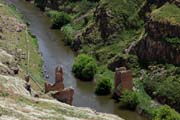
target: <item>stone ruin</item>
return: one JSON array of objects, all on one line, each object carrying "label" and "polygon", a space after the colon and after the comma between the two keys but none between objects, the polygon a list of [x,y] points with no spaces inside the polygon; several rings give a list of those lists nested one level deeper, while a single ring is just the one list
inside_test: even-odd
[{"label": "stone ruin", "polygon": [[126,69],[125,67],[120,67],[122,68],[116,68],[115,76],[115,80],[114,84],[115,84],[114,96],[116,97],[120,97],[123,93],[125,90],[131,90],[129,91],[133,90],[133,84],[132,77],[132,73],[131,71]]},{"label": "stone ruin", "polygon": [[70,105],[72,105],[73,100],[74,90],[73,88],[65,88],[64,85],[63,80],[64,82],[63,74],[63,70],[61,66],[57,66],[55,70],[55,83],[53,84],[47,83],[49,82],[45,82],[45,93],[47,93],[51,91],[54,91],[54,93],[52,93],[52,96],[59,101],[66,103]]},{"label": "stone ruin", "polygon": [[72,105],[73,100],[74,90],[73,88],[66,88],[62,90],[62,91],[54,93],[54,94],[51,95],[59,101],[66,103],[70,105]]}]

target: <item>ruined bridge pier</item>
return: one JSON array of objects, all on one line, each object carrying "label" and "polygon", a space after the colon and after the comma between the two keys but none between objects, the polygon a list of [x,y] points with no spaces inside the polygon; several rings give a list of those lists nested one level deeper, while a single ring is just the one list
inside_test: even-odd
[{"label": "ruined bridge pier", "polygon": [[45,82],[45,93],[47,93],[51,91],[54,91],[54,93],[52,93],[52,96],[59,101],[66,103],[70,105],[72,105],[74,92],[74,89],[70,87],[71,88],[65,88],[64,85],[63,80],[64,82],[63,74],[63,70],[62,66],[57,66],[55,69],[55,83],[53,84],[47,83],[49,82]]}]

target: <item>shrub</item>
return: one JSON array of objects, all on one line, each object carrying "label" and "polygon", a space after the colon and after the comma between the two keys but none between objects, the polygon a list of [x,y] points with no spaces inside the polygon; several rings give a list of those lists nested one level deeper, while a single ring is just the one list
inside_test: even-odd
[{"label": "shrub", "polygon": [[112,82],[111,79],[107,78],[101,78],[101,79],[97,81],[96,88],[95,89],[95,93],[99,95],[106,95],[111,93],[112,86]]},{"label": "shrub", "polygon": [[76,77],[80,79],[88,81],[93,79],[95,74],[96,74],[97,70],[97,65],[95,60],[91,57],[87,55],[83,54],[80,55],[75,59],[72,70]]},{"label": "shrub", "polygon": [[140,102],[138,97],[138,93],[133,91],[134,92],[129,91],[125,91],[123,94],[121,99],[120,100],[121,106],[126,108],[132,110],[136,109],[137,106]]},{"label": "shrub", "polygon": [[49,11],[48,14],[49,17],[51,17],[52,24],[52,28],[55,29],[59,29],[63,26],[71,22],[71,18],[67,13],[63,12],[53,11]]},{"label": "shrub", "polygon": [[173,109],[166,105],[165,105],[163,106],[162,106],[158,108],[155,110],[153,120],[180,120],[180,116],[179,113],[178,113]]},{"label": "shrub", "polygon": [[179,80],[180,78],[178,71],[178,68],[174,67],[170,65],[168,65],[164,74],[154,74],[154,72],[150,73],[143,82],[144,82],[144,86],[147,93],[153,97],[154,97],[162,104],[166,104],[170,106],[178,111],[180,111],[180,86],[179,88],[180,84]]},{"label": "shrub", "polygon": [[82,14],[86,13],[86,12],[94,7],[95,7],[95,3],[92,2],[88,0],[83,0],[80,2],[79,9],[80,13]]},{"label": "shrub", "polygon": [[65,44],[69,45],[70,47],[72,45],[74,37],[75,31],[74,30],[70,24],[67,25],[62,28],[62,30],[64,34],[64,40]]}]

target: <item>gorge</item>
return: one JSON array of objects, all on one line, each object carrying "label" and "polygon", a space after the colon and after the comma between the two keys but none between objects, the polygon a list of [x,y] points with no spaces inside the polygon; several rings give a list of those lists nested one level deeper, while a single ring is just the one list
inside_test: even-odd
[{"label": "gorge", "polygon": [[[8,56],[14,55],[19,57],[14,61],[25,60],[18,66],[13,64],[8,66],[9,62],[2,62],[2,74],[12,75],[17,74],[21,76],[23,69],[23,65],[27,66],[26,71],[31,70],[37,80],[40,87],[44,83],[43,79],[50,83],[55,83],[55,69],[57,65],[62,65],[64,79],[63,83],[65,87],[69,87],[74,89],[74,96],[72,105],[78,107],[88,107],[98,112],[111,113],[128,120],[144,120],[148,119],[157,120],[179,120],[180,116],[178,112],[180,111],[180,93],[180,77],[179,73],[180,57],[179,47],[180,35],[180,0],[159,0],[155,1],[147,0],[125,0],[121,1],[115,0],[56,0],[5,0],[12,9],[8,11],[17,19],[24,19],[26,22],[34,40],[37,36],[37,41],[29,41],[38,44],[39,49],[39,53],[32,52],[36,47],[30,45],[33,49],[26,54],[21,42],[24,34],[16,40],[15,45],[21,48],[16,50],[7,50]],[[77,72],[83,72],[90,78],[94,77],[93,81],[87,81],[79,80],[83,75]],[[24,24],[15,24],[17,32],[24,31]],[[14,45],[2,43],[2,49],[9,49]],[[97,90],[108,91],[108,95],[99,95]],[[5,36],[7,32],[1,33],[0,39],[4,40],[9,38]],[[118,88],[120,95],[116,96],[117,101],[112,98]],[[46,90],[53,89],[53,85],[46,84]],[[40,93],[33,96],[40,96],[46,97],[50,95]],[[39,55],[43,56],[42,57],[44,63],[40,62]],[[1,12],[2,16],[6,16],[8,12]],[[73,70],[75,63],[77,71]],[[16,34],[9,35],[16,38]],[[42,78],[42,71],[46,78]],[[111,119],[120,119],[115,116]],[[13,23],[6,26],[13,26]],[[7,21],[12,20],[7,17]],[[30,48],[27,44],[25,48]],[[94,60],[91,64],[89,60]],[[121,83],[116,86],[116,82]],[[130,91],[123,90],[129,88]],[[7,96],[3,92],[2,96]],[[31,65],[27,65],[30,61]],[[24,39],[27,39],[26,34]],[[89,76],[93,73],[92,77]],[[119,76],[114,76],[119,74]]]}]

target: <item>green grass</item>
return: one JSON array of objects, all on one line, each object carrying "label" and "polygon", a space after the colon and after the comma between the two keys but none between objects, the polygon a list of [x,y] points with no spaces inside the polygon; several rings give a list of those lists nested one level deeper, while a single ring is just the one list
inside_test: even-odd
[{"label": "green grass", "polygon": [[[145,91],[149,93],[148,94],[157,99],[160,103],[169,105],[170,106],[178,111],[180,111],[179,107],[178,107],[180,104],[180,84],[180,77],[179,72],[180,74],[180,68],[170,64],[164,65],[159,64],[155,64],[155,69],[148,72],[144,78],[144,82],[143,80]],[[163,73],[162,71],[161,74],[157,73],[159,72],[157,71],[161,69],[163,69]]]},{"label": "green grass", "polygon": [[[116,16],[113,22],[115,22],[117,25],[117,22],[123,24],[124,24],[125,28],[129,27],[128,26],[128,25],[139,26],[140,22],[141,24],[141,19],[139,18],[138,13],[140,11],[141,7],[145,1],[146,0],[101,0],[101,4],[108,7],[105,7],[109,9],[112,11],[114,17],[115,16]],[[118,19],[118,21],[115,20]]]},{"label": "green grass", "polygon": [[165,41],[171,44],[176,45],[178,45],[176,46],[180,45],[180,38],[176,37],[172,38],[165,38]]},{"label": "green grass", "polygon": [[166,3],[166,4],[161,7],[161,8],[154,10],[151,14],[152,18],[158,21],[166,22],[170,22],[171,24],[175,24],[179,25],[180,23],[180,8],[174,4],[172,4]]},{"label": "green grass", "polygon": [[[19,52],[17,51],[21,51],[20,53],[25,53],[25,59],[20,59],[18,64],[19,64],[22,69],[22,71],[19,75],[20,77],[24,79],[25,74],[26,76],[27,68],[28,68],[27,63],[29,63],[29,72],[34,76],[39,84],[43,86],[44,80],[43,81],[42,66],[42,59],[38,51],[38,47],[37,38],[30,34],[31,33],[27,30],[29,29],[27,28],[22,31],[17,33],[18,32],[4,32],[3,35],[6,39],[6,41],[0,41],[0,44],[3,49],[10,51],[16,51],[17,56],[20,55]],[[20,22],[25,24],[25,22],[22,17],[24,17],[19,13],[18,13],[14,7],[14,6],[3,5],[3,7],[0,7],[0,14],[4,16],[12,18],[16,18],[16,20],[11,20],[5,21],[14,25]],[[34,86],[36,90],[38,89],[36,84],[33,83],[35,82],[30,81],[32,82],[32,86]],[[27,50],[29,50],[29,62],[28,62],[27,58],[28,54]],[[2,1],[0,2],[1,4],[2,2]]]}]

